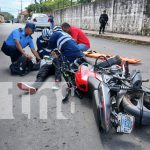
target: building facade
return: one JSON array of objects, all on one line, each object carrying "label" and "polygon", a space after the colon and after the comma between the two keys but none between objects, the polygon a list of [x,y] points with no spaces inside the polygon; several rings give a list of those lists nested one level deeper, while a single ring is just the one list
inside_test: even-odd
[{"label": "building facade", "polygon": [[5,19],[4,21],[4,17],[1,13],[0,16],[0,23],[4,23]]}]

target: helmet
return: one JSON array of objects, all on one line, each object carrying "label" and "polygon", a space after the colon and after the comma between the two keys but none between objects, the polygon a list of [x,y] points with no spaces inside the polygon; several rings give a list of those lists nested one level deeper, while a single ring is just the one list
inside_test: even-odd
[{"label": "helmet", "polygon": [[47,29],[43,29],[42,32],[42,36],[44,40],[49,40],[52,34],[52,33],[49,29],[45,28]]},{"label": "helmet", "polygon": [[55,26],[53,29],[54,33],[56,31],[62,31],[62,30],[61,26]]}]

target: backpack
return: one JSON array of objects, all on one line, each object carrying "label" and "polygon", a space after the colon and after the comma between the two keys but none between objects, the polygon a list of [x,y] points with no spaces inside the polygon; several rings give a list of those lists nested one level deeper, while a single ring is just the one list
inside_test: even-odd
[{"label": "backpack", "polygon": [[21,56],[17,61],[11,64],[9,68],[12,75],[18,75],[23,76],[27,74],[31,71],[33,70],[37,70],[40,68],[38,66],[34,66],[33,62],[32,61],[27,59],[25,56]]}]

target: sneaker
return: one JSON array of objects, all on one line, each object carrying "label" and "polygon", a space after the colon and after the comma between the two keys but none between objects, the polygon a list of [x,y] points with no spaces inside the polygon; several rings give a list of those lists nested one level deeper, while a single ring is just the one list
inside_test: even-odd
[{"label": "sneaker", "polygon": [[55,80],[55,85],[52,86],[52,90],[59,90],[60,86],[60,80]]},{"label": "sneaker", "polygon": [[62,81],[59,79],[55,79],[56,84],[58,81],[58,83]]},{"label": "sneaker", "polygon": [[22,90],[32,94],[36,93],[37,89],[22,82],[18,82],[20,83],[17,83],[18,88]]}]

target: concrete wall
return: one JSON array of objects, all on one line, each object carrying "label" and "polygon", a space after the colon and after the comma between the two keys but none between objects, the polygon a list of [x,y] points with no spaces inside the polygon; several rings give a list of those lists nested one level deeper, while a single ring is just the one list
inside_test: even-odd
[{"label": "concrete wall", "polygon": [[114,6],[113,19],[113,31],[116,32],[126,33],[137,34],[141,34],[141,32],[143,20],[144,5],[142,4],[146,1],[144,0],[115,0]]},{"label": "concrete wall", "polygon": [[150,0],[148,0],[146,1],[145,2],[144,12],[143,19],[142,32],[143,35],[147,35],[150,36]]},{"label": "concrete wall", "polygon": [[61,24],[63,22],[67,22],[71,24],[79,27],[85,29],[94,30],[98,30],[99,28],[99,19],[100,15],[105,8],[107,9],[107,12],[110,18],[111,14],[111,7],[112,3],[111,0],[99,0],[102,2],[100,3],[93,3],[82,5],[75,6],[70,8],[68,8],[61,10],[55,11],[54,14],[56,24]]},{"label": "concrete wall", "polygon": [[61,23],[66,22],[84,29],[94,30],[98,30],[99,28],[99,16],[105,8],[109,17],[108,25],[106,29],[107,31],[112,32],[122,33],[137,34],[149,35],[150,33],[150,0],[99,0],[99,3],[93,3],[82,5],[75,6],[71,8],[67,8],[62,10],[55,11],[54,14],[56,24],[60,25]]}]

